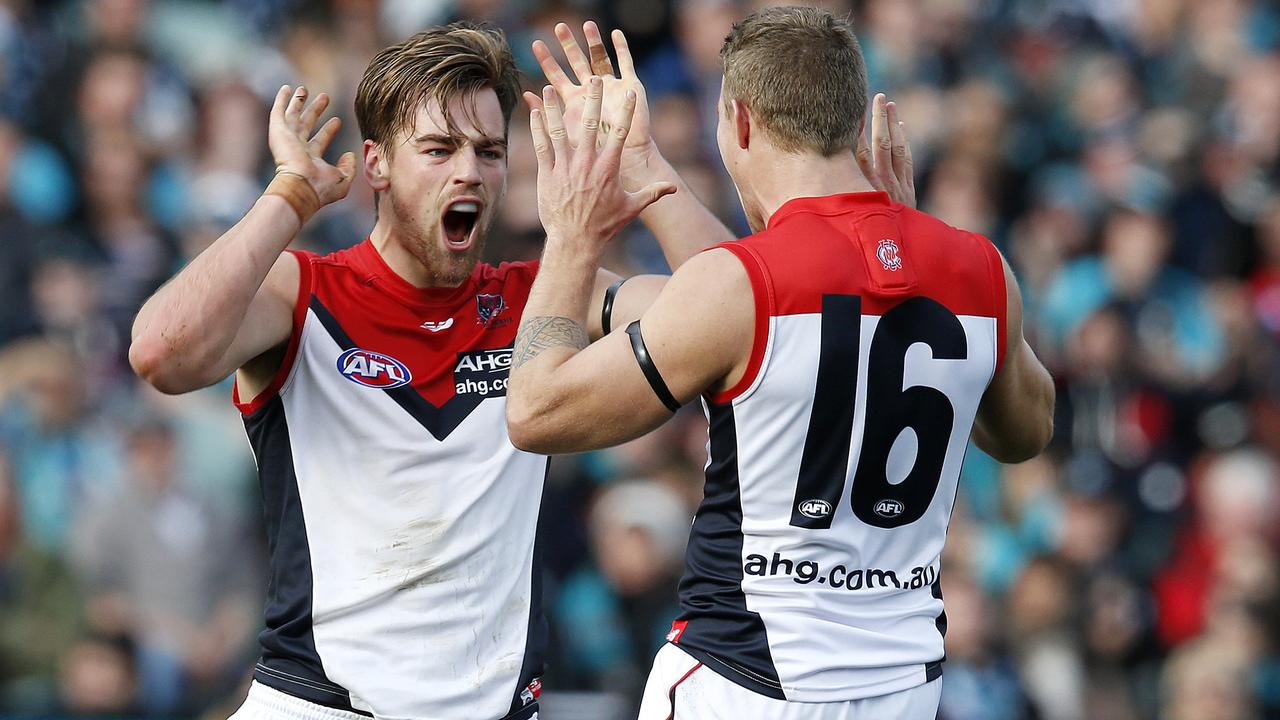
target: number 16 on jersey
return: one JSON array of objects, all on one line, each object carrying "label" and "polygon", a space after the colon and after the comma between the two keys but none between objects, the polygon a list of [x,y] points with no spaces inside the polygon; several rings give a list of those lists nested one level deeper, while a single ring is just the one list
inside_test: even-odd
[{"label": "number 16 on jersey", "polygon": [[939,302],[924,296],[911,297],[878,316],[863,314],[863,297],[831,294],[822,297],[821,344],[812,412],[801,461],[790,521],[791,526],[829,530],[850,477],[850,507],[859,521],[876,528],[895,528],[915,522],[926,514],[944,478],[953,483],[958,476],[977,407],[994,370],[995,318],[955,315]]}]

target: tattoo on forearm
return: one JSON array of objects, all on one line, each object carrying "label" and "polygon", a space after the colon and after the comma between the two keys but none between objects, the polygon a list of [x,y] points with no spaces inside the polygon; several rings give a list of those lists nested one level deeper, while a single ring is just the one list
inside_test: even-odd
[{"label": "tattoo on forearm", "polygon": [[588,337],[586,331],[582,325],[566,317],[552,316],[540,316],[522,319],[515,341],[511,367],[512,372],[548,348],[557,347],[585,348],[588,344]]}]

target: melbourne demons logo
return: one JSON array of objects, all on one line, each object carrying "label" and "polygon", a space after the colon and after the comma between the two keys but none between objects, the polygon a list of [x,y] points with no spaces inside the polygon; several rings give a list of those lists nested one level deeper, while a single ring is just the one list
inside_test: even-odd
[{"label": "melbourne demons logo", "polygon": [[498,294],[478,294],[476,297],[478,318],[478,322],[487,326],[491,324],[494,320],[506,310],[507,306],[502,295]]},{"label": "melbourne demons logo", "polygon": [[902,262],[899,255],[900,249],[896,242],[890,239],[882,239],[878,244],[876,255],[886,270],[893,271],[899,270],[902,266]]},{"label": "melbourne demons logo", "polygon": [[390,389],[403,386],[412,381],[412,375],[408,368],[400,361],[383,354],[358,348],[353,348],[341,354],[337,361],[337,367],[340,373],[349,380],[364,386],[379,389]]}]

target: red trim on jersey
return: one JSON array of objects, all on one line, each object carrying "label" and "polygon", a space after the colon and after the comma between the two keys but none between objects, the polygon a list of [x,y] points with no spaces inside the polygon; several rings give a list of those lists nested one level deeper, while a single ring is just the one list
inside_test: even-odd
[{"label": "red trim on jersey", "polygon": [[461,394],[470,395],[475,384],[488,377],[481,371],[457,373],[461,353],[474,353],[478,362],[484,352],[511,347],[538,267],[538,262],[502,263],[496,267],[479,262],[465,281],[455,287],[417,288],[397,274],[384,260],[370,239],[356,245],[314,260],[312,287],[314,301],[323,305],[355,347],[389,356],[410,370],[412,388],[429,404],[438,410],[458,396],[460,383],[471,381]]},{"label": "red trim on jersey", "polygon": [[307,314],[312,288],[312,264],[313,254],[301,251],[288,250],[296,258],[299,268],[299,286],[292,317],[292,327],[284,358],[266,388],[248,402],[240,402],[238,387],[238,378],[233,382],[232,401],[243,415],[251,415],[256,412],[275,396],[280,390],[292,369],[300,343],[303,327]]},{"label": "red trim on jersey", "polygon": [[[989,240],[951,227],[927,215],[890,200],[884,192],[843,194],[790,200],[771,217],[768,229],[736,242],[751,247],[773,280],[774,316],[820,313],[822,293],[842,292],[861,296],[863,314],[882,315],[910,295],[923,294],[945,305],[953,314],[1000,318],[1005,306],[991,307],[991,294],[981,287],[989,274],[973,262],[975,252],[986,256]],[[900,262],[899,270],[885,269],[875,251],[882,237],[898,244],[895,252],[886,259]],[[851,251],[861,258],[861,262],[845,255]]]},{"label": "red trim on jersey", "polygon": [[870,208],[890,206],[894,204],[888,194],[883,191],[869,191],[821,196],[792,198],[779,207],[766,223],[766,229],[772,229],[785,218],[797,213],[831,216],[848,214],[851,209],[863,206]]},{"label": "red trim on jersey", "polygon": [[699,662],[674,683],[670,688],[668,694],[671,709],[671,713],[668,715],[667,720],[674,720],[675,712],[675,693],[679,685],[689,678],[694,672],[703,667],[703,663]]},{"label": "red trim on jersey", "polygon": [[991,268],[993,295],[993,308],[996,312],[997,326],[997,348],[995,368],[994,372],[998,373],[1001,367],[1007,351],[1007,323],[1008,289],[1006,285],[1002,259],[999,252],[991,242],[981,236],[977,236],[980,240],[985,241]]},{"label": "red trim on jersey", "polygon": [[369,237],[363,242],[352,247],[346,257],[350,265],[365,276],[371,278],[385,291],[404,303],[414,307],[451,307],[476,292],[475,288],[479,283],[490,266],[478,263],[467,280],[456,287],[435,287],[419,288],[407,281],[388,265]]},{"label": "red trim on jersey", "polygon": [[770,318],[775,314],[773,289],[763,262],[749,246],[735,241],[717,245],[710,249],[721,248],[729,251],[739,259],[747,273],[752,287],[755,318],[752,346],[747,367],[741,379],[732,387],[724,391],[707,395],[709,402],[721,404],[730,402],[744,393],[754,382],[761,368],[768,341]]}]

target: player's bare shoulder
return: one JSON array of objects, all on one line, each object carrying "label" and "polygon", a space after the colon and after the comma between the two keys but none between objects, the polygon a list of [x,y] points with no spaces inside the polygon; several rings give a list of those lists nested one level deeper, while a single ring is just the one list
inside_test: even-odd
[{"label": "player's bare shoulder", "polygon": [[294,309],[298,298],[302,273],[301,264],[310,264],[314,256],[310,253],[304,252],[284,252],[277,258],[264,281],[263,288],[282,304],[291,314]]}]

